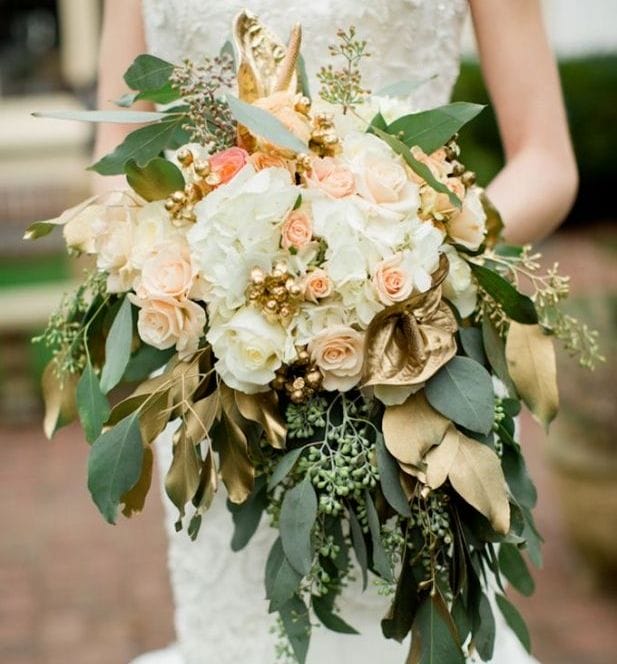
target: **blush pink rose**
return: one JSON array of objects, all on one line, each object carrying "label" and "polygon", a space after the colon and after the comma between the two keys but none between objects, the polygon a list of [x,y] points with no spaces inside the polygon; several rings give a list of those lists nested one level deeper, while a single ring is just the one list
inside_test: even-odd
[{"label": "blush pink rose", "polygon": [[308,186],[320,189],[332,198],[338,199],[353,195],[356,191],[355,179],[352,172],[345,164],[333,157],[314,158],[311,163],[311,170],[307,177],[307,184]]},{"label": "blush pink rose", "polygon": [[249,156],[247,151],[239,147],[232,147],[221,152],[212,155],[209,160],[211,171],[218,176],[220,180],[219,184],[224,184],[230,181],[247,163]]},{"label": "blush pink rose", "polygon": [[364,357],[364,335],[350,327],[343,325],[334,325],[323,330],[314,337],[308,344],[308,349],[312,359],[321,370],[324,376],[323,387],[328,390],[346,391],[358,384],[362,373]]},{"label": "blush pink rose", "polygon": [[312,222],[307,213],[300,209],[296,209],[289,213],[284,222],[281,231],[281,243],[284,249],[288,249],[292,247],[299,249],[303,247],[309,243],[312,237]]},{"label": "blush pink rose", "polygon": [[190,300],[180,301],[169,298],[143,301],[133,300],[141,306],[138,318],[138,331],[141,338],[144,342],[158,349],[164,350],[175,345],[178,351],[182,353],[192,352],[197,349],[200,338],[203,334],[206,321],[205,313],[202,307]]},{"label": "blush pink rose", "polygon": [[307,274],[304,284],[305,292],[305,297],[309,300],[315,302],[329,296],[332,292],[332,282],[325,270],[321,268],[316,268]]},{"label": "blush pink rose", "polygon": [[405,300],[411,295],[413,288],[413,276],[403,263],[403,255],[399,253],[391,257],[383,260],[378,264],[373,277],[373,283],[379,298],[383,304],[388,306]]},{"label": "blush pink rose", "polygon": [[188,247],[180,242],[173,242],[164,246],[153,255],[146,259],[142,268],[141,275],[136,287],[136,292],[139,297],[145,299],[151,299],[171,297],[181,299],[187,297],[192,289],[197,271],[193,265]]}]

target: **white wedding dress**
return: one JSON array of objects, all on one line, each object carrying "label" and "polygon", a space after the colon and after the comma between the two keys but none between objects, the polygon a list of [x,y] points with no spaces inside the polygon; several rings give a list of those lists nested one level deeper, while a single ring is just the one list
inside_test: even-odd
[{"label": "white wedding dress", "polygon": [[[326,57],[338,27],[356,26],[359,36],[368,40],[372,55],[363,68],[365,83],[374,90],[393,82],[409,79],[431,79],[415,91],[410,101],[418,110],[446,103],[458,73],[460,33],[467,10],[467,0],[230,0],[216,2],[205,0],[143,0],[143,14],[149,52],[172,62],[216,54],[229,34],[233,16],[244,7],[254,12],[284,40],[294,22],[303,24],[302,49],[311,81]],[[167,649],[142,655],[132,664],[274,664],[276,636],[272,632],[274,617],[267,612],[263,578],[267,555],[275,535],[264,519],[248,546],[238,554],[231,551],[232,523],[222,490],[205,516],[197,541],[193,543],[185,532],[176,533],[173,525],[178,514],[170,501],[165,499],[166,523],[169,539],[169,566],[175,602],[175,624],[178,642]],[[322,627],[313,629],[308,664],[404,664],[409,644],[401,645],[382,636],[379,622],[390,602],[370,586],[364,594],[357,585],[348,588],[341,604],[341,616],[361,633],[353,636],[336,634]],[[493,660],[494,664],[532,664],[536,661],[529,657],[494,609],[499,631]],[[155,443],[160,471],[163,476],[171,463],[171,431],[169,427]]]}]

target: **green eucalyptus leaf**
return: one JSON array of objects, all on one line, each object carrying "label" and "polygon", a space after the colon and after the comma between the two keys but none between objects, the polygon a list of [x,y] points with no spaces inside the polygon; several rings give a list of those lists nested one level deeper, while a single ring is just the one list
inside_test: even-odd
[{"label": "green eucalyptus leaf", "polygon": [[368,581],[368,553],[366,543],[364,539],[364,535],[358,519],[355,513],[350,508],[349,512],[350,532],[352,541],[352,545],[361,571],[363,583],[363,590],[366,589]]},{"label": "green eucalyptus leaf", "polygon": [[147,344],[142,344],[134,354],[130,358],[122,378],[122,382],[135,382],[142,381],[148,378],[152,373],[166,364],[176,352],[175,348],[160,350],[153,347]]},{"label": "green eucalyptus leaf", "polygon": [[482,335],[484,348],[487,358],[492,369],[495,374],[502,382],[510,395],[515,397],[517,394],[516,389],[510,376],[505,355],[505,345],[504,341],[490,319],[486,315],[482,321]]},{"label": "green eucalyptus leaf", "polygon": [[378,434],[376,441],[377,460],[379,469],[380,481],[381,487],[384,495],[389,504],[400,514],[404,517],[411,517],[411,509],[400,482],[400,472],[398,464],[386,448],[382,434]]},{"label": "green eucalyptus leaf", "polygon": [[136,111],[118,111],[114,110],[106,111],[70,111],[35,112],[31,114],[35,117],[97,123],[119,123],[123,124],[136,123],[141,124],[155,122],[168,118],[167,114],[160,112]]},{"label": "green eucalyptus leaf", "polygon": [[393,601],[388,613],[381,621],[382,632],[386,638],[394,639],[401,643],[410,631],[419,603],[418,589],[410,561],[410,552],[407,548],[402,564]]},{"label": "green eucalyptus leaf", "polygon": [[280,518],[280,529],[282,544],[287,558],[296,571],[305,576],[309,574],[312,564],[313,557],[312,530],[317,514],[317,497],[310,478],[307,477],[286,493],[282,502]]},{"label": "green eucalyptus leaf", "polygon": [[109,523],[115,523],[118,506],[122,498],[140,479],[143,459],[143,448],[139,423],[139,414],[136,412],[120,421],[117,425],[101,434],[91,446],[88,463],[88,487],[94,501],[101,513]]},{"label": "green eucalyptus leaf", "polygon": [[376,96],[405,97],[409,95],[414,91],[429,81],[434,79],[435,76],[427,78],[419,79],[401,80],[385,86],[378,90],[375,94]]},{"label": "green eucalyptus leaf", "polygon": [[296,448],[286,453],[278,463],[268,481],[268,490],[271,491],[282,481],[286,478],[303,452],[303,448]]},{"label": "green eucalyptus leaf", "polygon": [[133,328],[132,321],[132,311],[131,304],[127,296],[125,296],[119,309],[116,314],[105,343],[105,363],[102,370],[100,382],[101,390],[106,394],[119,383],[130,360]]},{"label": "green eucalyptus leaf", "polygon": [[234,531],[231,542],[231,547],[232,551],[238,551],[244,548],[255,533],[258,527],[265,509],[268,503],[266,491],[265,478],[261,477],[256,480],[252,493],[245,502],[240,504],[235,504],[228,502],[228,507],[232,513],[232,517],[234,525]]},{"label": "green eucalyptus leaf", "polygon": [[528,653],[531,653],[531,640],[529,632],[524,620],[521,615],[511,602],[504,596],[500,594],[496,594],[495,598],[498,606],[505,620],[508,625],[516,635]]},{"label": "green eucalyptus leaf", "polygon": [[297,153],[305,153],[309,147],[293,134],[272,114],[260,108],[242,101],[236,97],[228,94],[226,98],[232,113],[237,121],[249,129],[252,133],[265,139],[280,147],[286,148]]},{"label": "green eucalyptus leaf", "polygon": [[518,292],[514,286],[500,275],[487,267],[478,265],[474,263],[470,263],[470,267],[480,286],[497,302],[501,305],[507,316],[513,320],[522,324],[537,324],[538,318],[535,306],[531,299],[527,296]]},{"label": "green eucalyptus leaf", "polygon": [[515,589],[525,596],[529,596],[534,592],[535,586],[535,582],[530,574],[526,563],[520,551],[516,545],[512,544],[502,544],[499,551],[499,563],[502,573]]},{"label": "green eucalyptus leaf", "polygon": [[380,129],[376,126],[371,126],[370,130],[378,136],[391,147],[394,152],[402,156],[404,160],[416,174],[420,176],[426,183],[436,191],[446,194],[454,207],[460,208],[462,204],[460,199],[444,184],[436,179],[428,167],[414,157],[409,147],[394,136],[389,133],[391,125],[390,125],[387,132]]},{"label": "green eucalyptus leaf", "polygon": [[492,430],[494,419],[494,392],[490,374],[478,362],[466,357],[455,356],[427,382],[425,390],[426,397],[431,406],[441,414],[467,429],[481,433],[487,434]]},{"label": "green eucalyptus leaf", "polygon": [[541,568],[543,563],[542,553],[541,548],[543,540],[536,528],[532,513],[529,509],[522,507],[521,509],[525,524],[523,532],[523,536],[525,540],[525,545],[528,556],[536,568]]},{"label": "green eucalyptus leaf", "polygon": [[481,112],[485,106],[464,102],[455,102],[444,106],[404,116],[396,120],[388,126],[388,132],[401,138],[408,147],[419,146],[425,153],[430,154],[441,147],[468,122]]},{"label": "green eucalyptus leaf", "polygon": [[307,655],[311,632],[311,624],[309,612],[305,603],[298,595],[294,595],[279,611],[285,632],[291,646],[294,654],[299,664],[305,664]]},{"label": "green eucalyptus leaf", "polygon": [[485,355],[481,329],[476,327],[459,328],[459,334],[464,352],[469,357],[482,365],[486,365],[486,355]]},{"label": "green eucalyptus leaf", "polygon": [[473,626],[473,642],[482,660],[487,662],[492,658],[494,650],[496,631],[496,626],[494,616],[488,598],[484,593],[480,591],[479,599],[475,618]]},{"label": "green eucalyptus leaf", "polygon": [[86,366],[77,384],[76,393],[76,400],[79,417],[85,432],[87,441],[91,443],[100,435],[103,426],[110,414],[110,407],[108,401],[102,391],[100,385],[99,381],[88,356]]},{"label": "green eucalyptus leaf", "polygon": [[148,101],[159,104],[168,104],[181,99],[180,92],[169,83],[158,89],[127,93],[115,102],[119,107],[129,107],[137,101]]},{"label": "green eucalyptus leaf", "polygon": [[127,181],[134,191],[147,201],[154,201],[166,199],[172,193],[184,188],[185,182],[181,171],[175,164],[161,157],[155,157],[142,168],[133,160],[128,161],[125,166]]},{"label": "green eucalyptus leaf", "polygon": [[124,173],[125,166],[128,161],[133,160],[141,167],[145,166],[149,161],[158,156],[166,149],[176,147],[178,134],[184,121],[184,115],[172,116],[165,114],[165,120],[138,129],[130,133],[120,145],[111,153],[105,156],[88,168],[102,175],[114,175]]},{"label": "green eucalyptus leaf", "polygon": [[318,596],[312,596],[312,605],[315,615],[325,627],[334,632],[344,634],[358,634],[359,632],[345,621],[339,616],[333,612],[331,603],[326,598]]},{"label": "green eucalyptus leaf", "polygon": [[382,541],[381,529],[378,515],[368,489],[365,493],[365,500],[368,522],[372,543],[372,549],[373,567],[379,574],[383,578],[389,581],[393,581],[392,564],[384,548]]},{"label": "green eucalyptus leaf", "polygon": [[174,69],[175,65],[155,56],[148,54],[142,54],[137,56],[124,75],[124,80],[131,89],[140,91],[157,90],[161,88],[167,84]]},{"label": "green eucalyptus leaf", "polygon": [[288,601],[292,598],[297,591],[301,581],[302,577],[290,564],[284,553],[280,536],[274,543],[270,551],[266,564],[265,578],[266,598],[270,600],[270,612],[277,611]]},{"label": "green eucalyptus leaf", "polygon": [[528,473],[525,462],[520,450],[510,445],[504,445],[501,463],[508,486],[511,492],[518,504],[529,509],[533,508],[536,504],[537,500],[537,490]]},{"label": "green eucalyptus leaf", "polygon": [[414,621],[414,633],[418,633],[420,637],[420,657],[419,664],[464,664],[465,659],[458,642],[458,637],[447,607],[441,594],[438,590],[434,595],[429,595],[424,599],[419,608]]}]

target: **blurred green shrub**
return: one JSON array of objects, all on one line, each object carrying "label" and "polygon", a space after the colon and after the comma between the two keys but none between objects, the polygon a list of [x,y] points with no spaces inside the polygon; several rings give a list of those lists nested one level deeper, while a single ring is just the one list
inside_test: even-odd
[{"label": "blurred green shrub", "polygon": [[[602,55],[562,61],[559,66],[566,106],[581,178],[579,195],[571,216],[571,220],[582,220],[615,218],[614,207],[609,204],[610,197],[605,194],[615,186],[617,147],[617,55]],[[469,61],[462,64],[460,77],[454,91],[454,99],[489,104],[488,108],[462,131],[461,143],[463,159],[478,175],[479,181],[485,185],[504,163],[495,116],[483,81],[478,63]]]}]

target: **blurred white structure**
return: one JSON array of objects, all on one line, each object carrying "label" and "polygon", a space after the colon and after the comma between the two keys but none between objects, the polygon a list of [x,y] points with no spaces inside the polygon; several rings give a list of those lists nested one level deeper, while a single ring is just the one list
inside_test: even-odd
[{"label": "blurred white structure", "polygon": [[[551,43],[558,57],[565,58],[606,53],[617,53],[617,0],[542,0],[545,22]],[[476,52],[471,22],[468,21],[463,40],[463,52],[466,57],[474,57]]]}]

